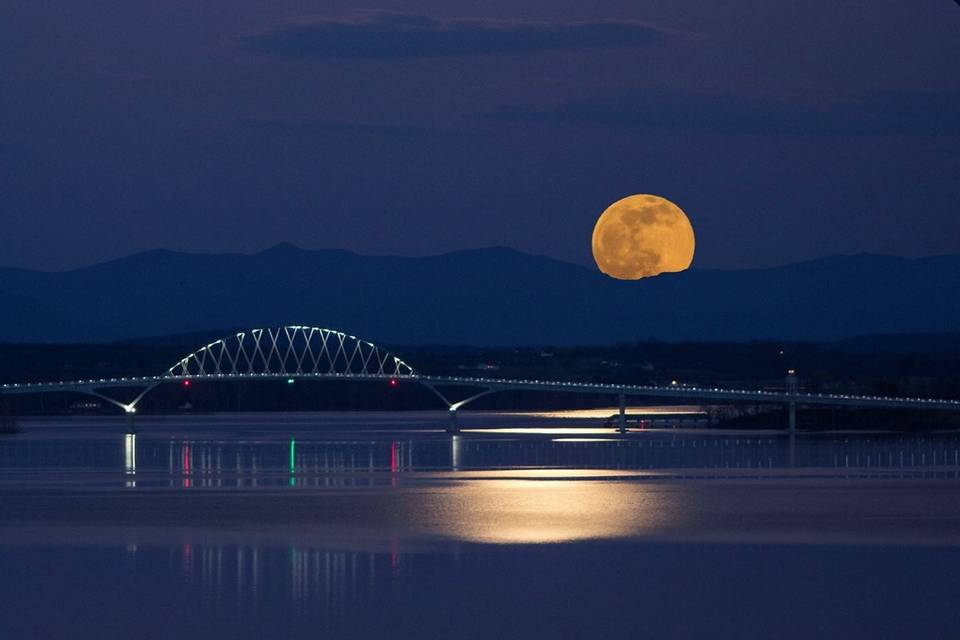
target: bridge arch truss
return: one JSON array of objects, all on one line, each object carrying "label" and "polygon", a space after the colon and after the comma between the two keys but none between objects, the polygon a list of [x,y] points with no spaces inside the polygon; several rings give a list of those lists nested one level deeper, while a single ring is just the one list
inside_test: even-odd
[{"label": "bridge arch truss", "polygon": [[[261,328],[241,331],[214,341],[184,356],[160,375],[124,378],[105,378],[46,383],[0,384],[0,395],[60,392],[73,392],[95,397],[124,410],[128,415],[135,413],[137,405],[153,390],[162,384],[191,379],[204,380],[302,378],[361,380],[396,379],[419,379],[418,374],[411,366],[382,347],[362,338],[333,329],[299,325],[290,325],[274,328]],[[135,389],[129,400],[117,399],[117,392],[124,389]]]},{"label": "bridge arch truss", "polygon": [[187,355],[167,370],[164,377],[177,378],[200,376],[326,376],[404,378],[416,376],[416,372],[410,365],[372,342],[336,330],[307,326],[292,325],[277,328],[252,329],[221,338]]}]

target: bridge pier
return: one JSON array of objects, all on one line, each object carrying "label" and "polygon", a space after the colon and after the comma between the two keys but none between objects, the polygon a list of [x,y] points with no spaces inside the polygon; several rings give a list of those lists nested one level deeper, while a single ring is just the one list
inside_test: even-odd
[{"label": "bridge pier", "polygon": [[618,430],[621,435],[626,433],[626,424],[625,407],[626,402],[625,399],[625,394],[619,394],[618,398],[619,402],[618,425]]},{"label": "bridge pier", "polygon": [[457,408],[451,406],[448,411],[449,420],[447,429],[447,433],[452,434],[459,434],[460,430],[457,420]]},{"label": "bridge pier", "polygon": [[[795,395],[799,392],[799,380],[795,369],[788,369],[785,381],[785,389],[788,394]],[[791,435],[796,433],[796,400],[791,400],[788,404],[788,431]]]},{"label": "bridge pier", "polygon": [[136,434],[136,424],[135,419],[136,415],[135,411],[132,411],[128,409],[125,413],[126,421],[126,429],[125,433],[130,434]]}]

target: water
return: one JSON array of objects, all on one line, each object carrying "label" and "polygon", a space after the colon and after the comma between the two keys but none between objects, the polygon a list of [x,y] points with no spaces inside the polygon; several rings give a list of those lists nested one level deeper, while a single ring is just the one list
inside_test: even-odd
[{"label": "water", "polygon": [[792,439],[773,433],[726,434],[673,430],[634,432],[623,438],[591,421],[509,415],[464,415],[462,435],[449,437],[438,414],[304,414],[139,419],[133,434],[120,419],[26,421],[23,434],[0,439],[0,638],[367,637],[433,638],[580,637],[945,637],[960,621],[954,600],[960,586],[960,435],[811,434]]}]

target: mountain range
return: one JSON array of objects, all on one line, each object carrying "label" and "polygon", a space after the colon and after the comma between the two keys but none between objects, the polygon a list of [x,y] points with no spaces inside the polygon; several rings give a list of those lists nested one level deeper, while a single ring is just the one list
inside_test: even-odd
[{"label": "mountain range", "polygon": [[46,272],[10,268],[0,269],[0,342],[104,342],[165,335],[292,324],[332,327],[386,344],[551,345],[598,344],[640,340],[840,340],[866,334],[949,332],[960,328],[960,254],[914,259],[875,255],[836,256],[772,268],[737,270],[694,269],[633,282],[617,281],[587,267],[504,248],[469,250],[428,257],[365,256],[341,250],[304,250],[285,243],[256,254],[193,254],[156,250],[72,271]]}]

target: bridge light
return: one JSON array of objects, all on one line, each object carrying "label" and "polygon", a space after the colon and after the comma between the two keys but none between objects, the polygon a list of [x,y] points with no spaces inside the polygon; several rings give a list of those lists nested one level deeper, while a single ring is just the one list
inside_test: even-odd
[{"label": "bridge light", "polygon": [[184,379],[181,384],[183,388],[190,388],[192,383],[189,379]]},{"label": "bridge light", "polygon": [[399,381],[395,378],[390,378],[388,382],[388,386],[392,388],[396,388],[399,384]]},{"label": "bridge light", "polygon": [[286,382],[287,382],[288,385],[292,385],[295,383],[295,379],[293,378],[288,378]]}]

